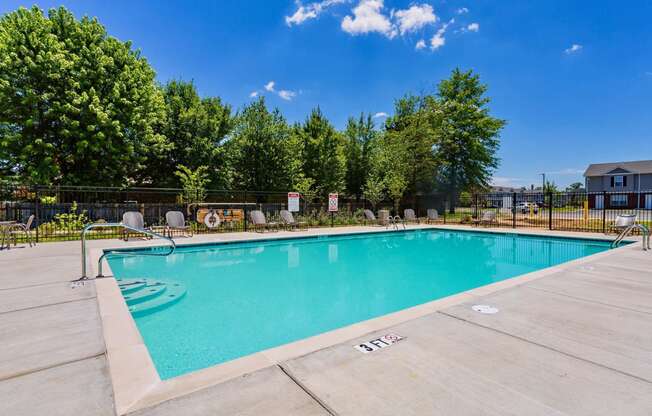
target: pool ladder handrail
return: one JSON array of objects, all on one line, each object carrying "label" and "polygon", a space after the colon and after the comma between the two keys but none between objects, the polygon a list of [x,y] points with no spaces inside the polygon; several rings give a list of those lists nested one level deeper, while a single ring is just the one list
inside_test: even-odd
[{"label": "pool ladder handrail", "polygon": [[131,227],[122,223],[95,223],[85,226],[81,233],[81,247],[82,275],[79,280],[86,280],[88,279],[86,267],[86,236],[87,232],[94,228],[117,227],[129,230],[154,237],[157,237],[166,240],[170,243],[170,251],[163,253],[143,253],[135,254],[119,250],[113,250],[105,251],[100,257],[98,261],[98,273],[96,277],[104,277],[102,271],[102,263],[105,257],[112,254],[114,255],[129,256],[167,256],[173,253],[176,249],[176,244],[172,238],[166,236],[149,230]]},{"label": "pool ladder handrail", "polygon": [[386,228],[389,228],[391,225],[397,232],[399,229],[399,223],[403,224],[403,229],[407,229],[406,228],[405,222],[401,219],[401,217],[397,215],[395,216],[391,216],[391,214],[388,218],[388,222]]},{"label": "pool ladder handrail", "polygon": [[642,234],[642,247],[644,251],[650,250],[650,239],[649,230],[646,225],[636,223],[630,225],[623,230],[616,238],[611,244],[611,248],[616,248],[628,234],[635,229],[639,229]]}]

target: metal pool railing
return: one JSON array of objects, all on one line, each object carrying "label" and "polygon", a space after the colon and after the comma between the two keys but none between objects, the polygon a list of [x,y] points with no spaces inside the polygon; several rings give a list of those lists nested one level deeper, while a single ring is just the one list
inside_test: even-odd
[{"label": "metal pool railing", "polygon": [[140,253],[136,254],[118,250],[105,251],[100,257],[98,261],[98,272],[97,277],[103,277],[102,268],[102,261],[109,255],[134,256],[139,256],[143,255],[148,256],[167,256],[173,253],[176,249],[176,244],[173,239],[163,235],[148,230],[131,227],[121,223],[95,223],[85,226],[81,233],[81,248],[82,274],[79,280],[84,280],[88,279],[86,267],[86,236],[87,232],[94,228],[118,227],[139,233],[167,240],[170,244],[170,251],[163,253],[158,253],[154,252],[150,253]]}]

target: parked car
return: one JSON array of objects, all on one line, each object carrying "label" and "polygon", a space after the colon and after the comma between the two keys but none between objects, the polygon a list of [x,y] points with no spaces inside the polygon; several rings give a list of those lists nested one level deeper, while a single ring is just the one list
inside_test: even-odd
[{"label": "parked car", "polygon": [[534,214],[538,214],[539,208],[536,203],[524,202],[518,202],[513,209],[520,213],[527,214],[531,212],[531,210]]}]

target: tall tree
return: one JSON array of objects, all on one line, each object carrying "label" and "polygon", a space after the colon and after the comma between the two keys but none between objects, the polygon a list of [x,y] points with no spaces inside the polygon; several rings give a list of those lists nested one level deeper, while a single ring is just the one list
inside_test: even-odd
[{"label": "tall tree", "polygon": [[432,149],[437,140],[437,133],[433,126],[433,120],[435,119],[437,110],[432,97],[408,95],[395,102],[395,114],[386,120],[386,134],[392,145],[402,152],[409,167],[405,173],[406,191],[413,195],[420,191],[428,191],[432,189],[434,182],[436,162]]},{"label": "tall tree", "polygon": [[305,177],[313,179],[315,187],[319,195],[324,196],[331,192],[340,192],[344,190],[345,184],[345,174],[346,164],[344,150],[344,140],[341,134],[337,132],[319,109],[315,108],[302,126],[296,129],[302,149],[302,171]]},{"label": "tall tree", "polygon": [[166,116],[162,128],[162,132],[168,140],[169,146],[164,153],[155,153],[151,155],[145,174],[150,177],[151,182],[160,186],[179,186],[179,177],[168,175],[159,175],[159,172],[166,172],[178,165],[184,165],[193,171],[204,165],[207,169],[206,174],[211,183],[211,187],[222,188],[228,185],[228,178],[224,177],[225,163],[222,144],[233,125],[230,106],[223,104],[219,98],[200,98],[193,83],[180,81],[170,81],[163,87],[163,94],[166,106]]},{"label": "tall tree", "polygon": [[236,117],[234,129],[230,138],[225,145],[231,176],[233,180],[232,185],[235,189],[243,189],[269,191],[285,191],[291,188],[295,172],[292,168],[298,164],[294,160],[297,156],[297,151],[291,138],[290,127],[277,109],[270,112],[267,108],[263,97],[261,97],[245,107],[241,113]]},{"label": "tall tree", "polygon": [[[463,72],[456,68],[449,78],[439,83],[437,97],[438,116],[435,122],[438,137],[433,151],[439,165],[438,174],[439,182],[449,194],[451,201],[455,201],[462,190],[486,188],[494,170],[499,162],[496,153],[499,147],[499,135],[506,122],[490,116],[488,105],[490,101],[485,95],[487,88],[472,71]],[[454,202],[449,209],[454,210]]]},{"label": "tall tree", "polygon": [[154,81],[155,73],[138,51],[132,50],[130,42],[121,42],[107,35],[105,29],[97,20],[86,17],[78,20],[63,7],[50,10],[47,16],[37,7],[28,10],[21,8],[0,18],[0,170],[32,183],[86,185],[124,185],[132,180],[133,172],[140,170],[149,150],[164,151],[166,147],[165,137],[156,133],[157,125],[163,118],[164,105],[162,96]]},{"label": "tall tree", "polygon": [[370,160],[371,150],[374,140],[378,136],[371,115],[367,115],[361,114],[357,120],[351,116],[348,120],[344,135],[346,142],[345,148],[346,168],[345,180],[346,190],[350,196],[362,197],[364,184],[370,168]]}]

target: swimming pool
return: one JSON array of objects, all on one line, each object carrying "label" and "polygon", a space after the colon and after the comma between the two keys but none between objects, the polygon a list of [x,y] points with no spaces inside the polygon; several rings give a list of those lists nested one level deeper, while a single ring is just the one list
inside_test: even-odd
[{"label": "swimming pool", "polygon": [[280,239],[274,240],[187,246],[166,257],[145,256],[111,257],[109,261],[113,273],[122,284],[123,293],[161,378],[167,379],[311,336],[509,278],[607,250],[610,243],[596,240],[539,237],[512,234],[438,230],[410,230],[406,231]]}]

